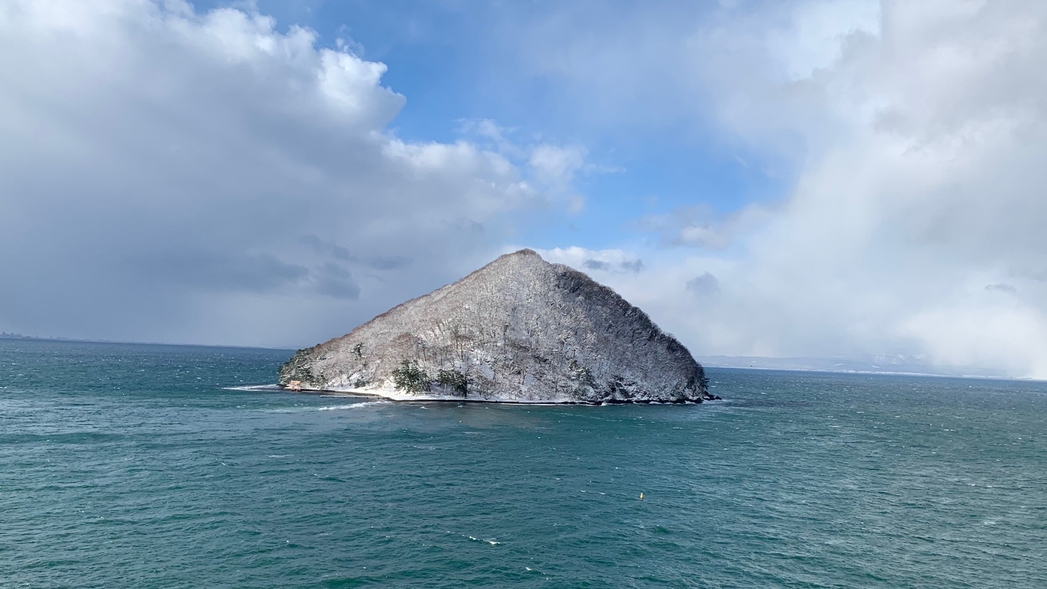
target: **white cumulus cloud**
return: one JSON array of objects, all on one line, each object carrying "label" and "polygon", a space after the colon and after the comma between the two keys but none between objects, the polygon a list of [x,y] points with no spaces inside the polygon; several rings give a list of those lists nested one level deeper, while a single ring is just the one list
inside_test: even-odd
[{"label": "white cumulus cloud", "polygon": [[74,337],[274,345],[305,344],[342,333],[395,303],[457,278],[497,252],[509,231],[506,212],[548,205],[548,198],[528,180],[531,172],[498,152],[465,140],[453,143],[403,141],[386,129],[406,99],[381,83],[386,65],[362,59],[344,48],[321,48],[313,30],[292,26],[282,31],[272,19],[251,9],[223,8],[204,13],[179,0],[92,0],[88,1],[4,0],[0,2],[0,265],[0,323],[6,331]]}]

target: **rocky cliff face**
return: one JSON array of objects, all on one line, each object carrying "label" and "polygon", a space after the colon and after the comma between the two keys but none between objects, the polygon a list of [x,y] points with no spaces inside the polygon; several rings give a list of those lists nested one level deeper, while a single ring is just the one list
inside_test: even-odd
[{"label": "rocky cliff face", "polygon": [[655,326],[646,314],[588,276],[562,265],[550,264],[530,249],[503,256],[460,281],[397,306],[342,337],[298,352],[280,370],[280,384],[308,389],[369,393],[402,399],[457,399],[524,402],[698,402],[710,398],[703,368],[678,341]]}]

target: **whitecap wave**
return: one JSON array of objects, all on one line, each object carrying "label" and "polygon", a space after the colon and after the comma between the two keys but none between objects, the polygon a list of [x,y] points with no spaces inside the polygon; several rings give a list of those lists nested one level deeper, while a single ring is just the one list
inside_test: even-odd
[{"label": "whitecap wave", "polygon": [[391,404],[391,401],[370,401],[366,402],[362,402],[339,405],[326,406],[318,408],[318,410],[323,411],[354,409],[358,409],[371,406]]},{"label": "whitecap wave", "polygon": [[222,390],[245,391],[282,391],[283,389],[279,384],[264,384],[262,385],[250,385],[232,386],[222,387]]},{"label": "whitecap wave", "polygon": [[470,535],[466,537],[472,541],[485,542],[493,546],[495,545],[499,545],[502,543],[491,539],[478,538]]}]

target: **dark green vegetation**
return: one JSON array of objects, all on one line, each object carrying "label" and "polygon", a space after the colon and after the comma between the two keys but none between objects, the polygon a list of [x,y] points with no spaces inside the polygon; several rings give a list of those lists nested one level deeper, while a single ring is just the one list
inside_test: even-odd
[{"label": "dark green vegetation", "polygon": [[434,383],[439,385],[442,389],[465,398],[468,394],[468,378],[458,370],[450,370],[440,369],[435,380],[431,378],[429,374],[408,360],[403,360],[399,368],[395,369],[392,373],[394,384],[397,390],[413,393],[426,392],[432,391]]},{"label": "dark green vegetation", "polygon": [[311,386],[316,382],[321,381],[312,371],[312,362],[311,358],[317,346],[297,350],[290,360],[280,365],[278,372],[279,381],[283,383],[288,383],[295,380],[305,383]]},{"label": "dark green vegetation", "polygon": [[462,396],[466,397],[468,393],[468,378],[458,370],[448,370],[440,369],[437,380],[441,386]]},{"label": "dark green vegetation", "polygon": [[400,367],[392,371],[394,384],[397,390],[414,393],[431,390],[431,379],[426,372],[407,360],[403,360]]}]

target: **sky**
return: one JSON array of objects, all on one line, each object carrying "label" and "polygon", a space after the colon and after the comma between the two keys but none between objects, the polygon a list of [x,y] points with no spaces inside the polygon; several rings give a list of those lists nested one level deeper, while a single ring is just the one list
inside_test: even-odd
[{"label": "sky", "polygon": [[503,253],[529,246],[610,286],[680,339],[697,356],[900,357],[1021,377],[1047,378],[1047,67],[1047,4],[1034,0],[808,1],[369,1],[0,0],[0,330],[43,337],[302,348],[341,335],[395,304],[455,280]]}]

